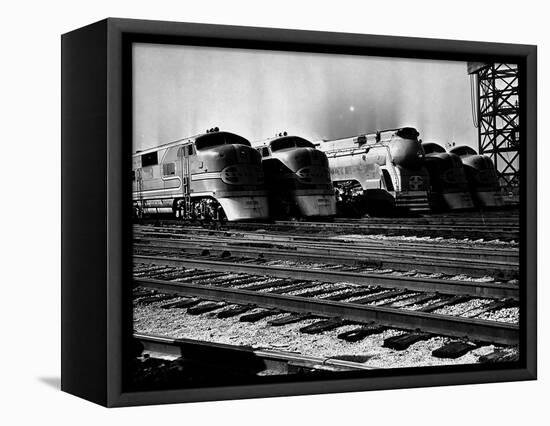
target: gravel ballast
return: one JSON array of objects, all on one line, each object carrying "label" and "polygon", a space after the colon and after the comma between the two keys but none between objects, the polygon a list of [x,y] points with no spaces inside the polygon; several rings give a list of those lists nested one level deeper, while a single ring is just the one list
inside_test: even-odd
[{"label": "gravel ballast", "polygon": [[366,360],[365,365],[375,368],[393,368],[440,365],[467,364],[476,363],[479,357],[491,353],[496,347],[492,345],[482,346],[456,359],[441,359],[431,356],[432,351],[451,341],[451,339],[443,337],[435,337],[414,344],[404,351],[397,351],[382,347],[384,339],[403,333],[403,331],[392,329],[368,337],[358,342],[350,343],[337,338],[338,334],[357,328],[356,324],[347,325],[333,330],[311,335],[299,332],[300,328],[318,321],[318,319],[310,319],[278,327],[268,326],[267,321],[286,315],[282,314],[263,319],[255,323],[244,323],[239,321],[239,316],[225,319],[216,318],[217,312],[195,316],[187,314],[185,309],[160,309],[161,302],[146,305],[135,305],[134,310],[134,328],[136,332],[230,344],[251,346],[257,348],[276,349],[295,352],[314,357],[330,357],[346,355],[364,356]]}]

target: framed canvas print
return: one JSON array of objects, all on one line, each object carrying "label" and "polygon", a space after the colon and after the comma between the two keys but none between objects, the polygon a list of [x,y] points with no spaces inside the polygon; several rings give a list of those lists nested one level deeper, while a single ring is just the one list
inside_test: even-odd
[{"label": "framed canvas print", "polygon": [[107,19],[62,36],[62,390],[107,406],[116,406],[536,379],[536,46],[117,19]]}]

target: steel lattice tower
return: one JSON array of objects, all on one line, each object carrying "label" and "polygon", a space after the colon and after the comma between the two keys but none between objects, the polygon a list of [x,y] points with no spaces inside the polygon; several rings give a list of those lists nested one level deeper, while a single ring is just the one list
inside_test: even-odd
[{"label": "steel lattice tower", "polygon": [[473,85],[474,97],[472,101],[474,105],[474,123],[478,129],[479,147],[479,153],[490,156],[496,168],[502,189],[515,192],[519,189],[519,146],[520,142],[519,123],[518,68],[516,64],[508,64],[496,63],[492,64],[474,63],[468,63],[468,73],[476,76]]}]

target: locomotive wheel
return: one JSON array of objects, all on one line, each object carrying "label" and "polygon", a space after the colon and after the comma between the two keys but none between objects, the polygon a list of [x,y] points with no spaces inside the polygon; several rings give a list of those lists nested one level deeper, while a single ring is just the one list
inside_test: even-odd
[{"label": "locomotive wheel", "polygon": [[227,217],[222,207],[220,206],[218,210],[218,216],[217,221],[221,224],[225,224],[227,221]]},{"label": "locomotive wheel", "polygon": [[197,221],[201,224],[214,223],[222,223],[227,222],[227,217],[221,205],[214,199],[205,198],[207,199],[193,200],[191,203],[191,208],[189,212],[185,211],[184,199],[181,199],[174,201],[173,209],[173,214],[176,219]]},{"label": "locomotive wheel", "polygon": [[302,216],[297,205],[293,204],[289,206],[289,219],[293,221],[303,221],[305,220]]},{"label": "locomotive wheel", "polygon": [[217,200],[209,198],[203,199],[199,202],[199,211],[201,212],[199,218],[202,223],[222,223],[227,221],[227,217],[222,207]]},{"label": "locomotive wheel", "polygon": [[173,209],[173,213],[176,219],[184,219],[185,214],[184,207],[184,203],[182,199],[174,201]]},{"label": "locomotive wheel", "polygon": [[134,218],[138,219],[142,219],[143,217],[143,210],[138,206],[140,205],[134,205],[133,208],[133,214]]}]

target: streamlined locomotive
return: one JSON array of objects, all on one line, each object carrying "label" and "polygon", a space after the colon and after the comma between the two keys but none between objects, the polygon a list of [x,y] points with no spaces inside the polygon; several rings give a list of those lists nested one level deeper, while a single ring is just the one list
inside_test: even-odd
[{"label": "streamlined locomotive", "polygon": [[365,134],[354,137],[320,142],[318,146],[328,157],[331,178],[337,191],[340,206],[346,215],[351,210],[359,215],[365,212],[378,213],[397,209],[418,212],[429,211],[428,191],[429,187],[429,175],[423,164],[424,155],[417,130],[409,127],[386,130],[370,134]]},{"label": "streamlined locomotive", "polygon": [[309,141],[301,137],[288,135],[284,132],[273,138],[255,144],[256,149],[261,153],[263,170],[270,201],[270,209],[272,217],[281,218],[299,217],[310,218],[333,217],[336,213],[336,203],[328,166],[327,156],[320,151]]},{"label": "streamlined locomotive", "polygon": [[463,165],[459,156],[455,154],[447,152],[442,146],[432,142],[425,142],[421,144],[425,154],[425,166],[428,171],[430,179],[430,203],[433,210],[450,210],[471,209],[474,205],[469,190]]},{"label": "streamlined locomotive", "polygon": [[253,148],[248,140],[238,135],[213,128],[202,134],[170,143],[134,154],[132,171],[134,212],[139,216],[148,213],[169,213],[179,218],[210,220],[227,220],[232,221],[269,218],[267,193],[264,185],[260,154]]},{"label": "streamlined locomotive", "polygon": [[468,146],[459,146],[449,151],[452,153],[458,155],[461,159],[464,166],[466,176],[471,194],[477,207],[483,208],[500,207],[504,205],[504,200],[501,192],[495,167],[490,157],[484,155],[480,155],[472,148]]}]

